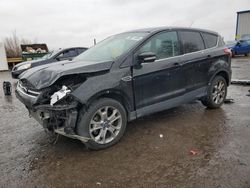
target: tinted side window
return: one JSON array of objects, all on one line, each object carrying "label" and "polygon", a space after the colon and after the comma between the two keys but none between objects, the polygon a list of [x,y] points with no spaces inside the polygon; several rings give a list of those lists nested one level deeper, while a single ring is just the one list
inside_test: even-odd
[{"label": "tinted side window", "polygon": [[165,33],[156,34],[158,35],[154,36],[140,48],[139,53],[148,52],[152,52],[156,54],[156,59],[161,59],[176,56],[180,54],[178,39],[177,34],[176,32],[163,32]]},{"label": "tinted side window", "polygon": [[87,50],[84,48],[78,48],[78,54],[80,54],[84,52],[85,51]]},{"label": "tinted side window", "polygon": [[181,31],[179,32],[180,34],[181,40],[183,48],[183,52],[184,54],[187,53],[199,51],[205,49],[204,43],[202,38],[199,32],[187,31]]},{"label": "tinted side window", "polygon": [[76,49],[72,49],[68,51],[68,57],[74,57],[78,55],[77,50]]},{"label": "tinted side window", "polygon": [[250,45],[250,40],[245,40],[247,41],[243,41],[242,40],[241,45]]},{"label": "tinted side window", "polygon": [[73,57],[77,56],[77,53],[75,49],[69,49],[71,50],[67,50],[60,54],[59,57],[66,58]]},{"label": "tinted side window", "polygon": [[211,48],[216,46],[217,44],[217,36],[212,34],[206,33],[202,33],[203,37],[206,47],[207,48]]}]

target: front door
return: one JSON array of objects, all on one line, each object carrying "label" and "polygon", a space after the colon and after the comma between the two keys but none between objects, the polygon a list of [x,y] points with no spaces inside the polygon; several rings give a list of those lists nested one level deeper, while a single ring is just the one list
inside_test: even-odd
[{"label": "front door", "polygon": [[[176,31],[167,32],[167,31],[155,35],[150,39],[143,44],[135,54],[137,55],[144,52],[152,52],[156,54],[156,61],[149,63],[142,63],[141,66],[133,68],[133,79],[135,98],[135,102],[137,113],[140,111],[141,114],[136,114],[138,117],[145,114],[150,113],[150,106],[153,108],[158,108],[154,105],[160,104],[160,103],[169,99],[177,97],[185,93],[185,79],[182,70],[180,66],[180,51],[178,39]],[[142,111],[138,110],[143,108],[148,110]]]}]

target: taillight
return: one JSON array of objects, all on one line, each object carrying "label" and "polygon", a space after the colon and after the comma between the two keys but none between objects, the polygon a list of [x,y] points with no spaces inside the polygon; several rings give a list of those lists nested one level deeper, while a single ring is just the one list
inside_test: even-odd
[{"label": "taillight", "polygon": [[227,48],[225,48],[224,51],[225,54],[230,56],[231,57],[232,57],[232,53],[231,49]]}]

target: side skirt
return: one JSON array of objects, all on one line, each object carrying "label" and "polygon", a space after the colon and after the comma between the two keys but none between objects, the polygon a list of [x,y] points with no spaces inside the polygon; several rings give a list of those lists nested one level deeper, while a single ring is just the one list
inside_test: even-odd
[{"label": "side skirt", "polygon": [[147,115],[164,110],[170,109],[171,108],[176,107],[182,104],[187,103],[205,96],[207,87],[203,87],[199,89],[197,89],[195,90],[178,97],[161,102],[151,105],[141,108],[136,110],[136,118],[138,118]]}]

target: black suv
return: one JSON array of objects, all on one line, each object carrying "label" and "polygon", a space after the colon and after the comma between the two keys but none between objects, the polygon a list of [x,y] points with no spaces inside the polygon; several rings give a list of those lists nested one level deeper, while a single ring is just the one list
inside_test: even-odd
[{"label": "black suv", "polygon": [[30,68],[42,65],[52,63],[59,61],[71,59],[78,55],[87,50],[87,48],[83,47],[73,47],[71,48],[67,48],[54,51],[51,52],[47,54],[41,58],[37,60],[28,61],[20,63],[14,66],[11,73],[13,78],[18,78],[20,74]]},{"label": "black suv", "polygon": [[17,84],[16,95],[27,108],[32,116],[42,124],[44,128],[56,133],[80,140],[89,148],[96,150],[106,148],[118,142],[124,133],[127,122],[149,114],[178,106],[197,99],[209,108],[219,108],[225,100],[231,77],[231,62],[230,51],[224,47],[224,43],[220,35],[215,32],[200,29],[182,28],[170,28],[156,28],[136,30],[112,36],[94,46],[70,62],[66,61],[56,63],[48,67],[36,67],[25,72]]}]

